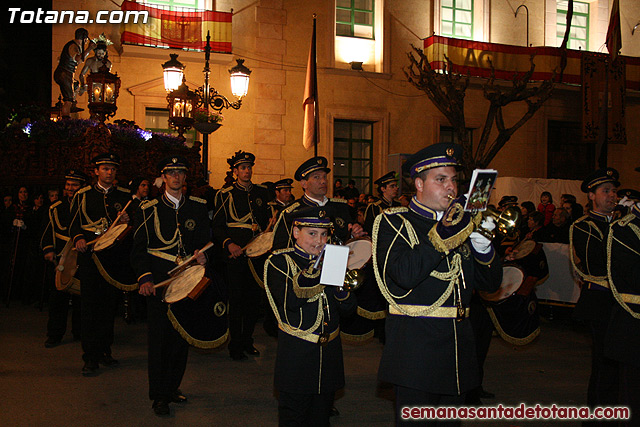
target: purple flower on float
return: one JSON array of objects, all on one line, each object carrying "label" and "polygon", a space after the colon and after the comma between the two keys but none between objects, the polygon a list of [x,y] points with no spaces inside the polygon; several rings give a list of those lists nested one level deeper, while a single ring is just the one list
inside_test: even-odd
[{"label": "purple flower on float", "polygon": [[152,138],[153,134],[151,131],[149,131],[142,129],[138,128],[137,131],[138,135],[139,135],[146,141],[147,141]]},{"label": "purple flower on float", "polygon": [[23,128],[22,130],[25,134],[30,135],[31,133],[32,124],[31,123],[27,123]]}]

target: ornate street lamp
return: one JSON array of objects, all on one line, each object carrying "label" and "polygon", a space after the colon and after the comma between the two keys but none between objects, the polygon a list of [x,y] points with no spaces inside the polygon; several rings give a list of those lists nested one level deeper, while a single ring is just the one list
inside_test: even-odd
[{"label": "ornate street lamp", "polygon": [[121,81],[117,74],[111,74],[104,63],[97,73],[91,73],[86,77],[88,95],[89,101],[88,106],[92,120],[103,122],[109,118],[114,116],[117,109],[116,102],[119,92]]},{"label": "ornate street lamp", "polygon": [[167,99],[169,107],[169,125],[178,131],[180,139],[184,142],[186,139],[183,135],[187,130],[191,128],[194,123],[194,115],[196,106],[198,102],[198,98],[195,92],[191,91],[186,84],[186,81],[183,76],[182,84],[176,89],[172,91],[167,95]]},{"label": "ornate street lamp", "polygon": [[[208,135],[220,127],[220,123],[195,123],[194,118],[195,108],[204,109],[207,116],[210,109],[219,112],[228,108],[237,109],[241,108],[242,98],[247,95],[250,71],[243,63],[243,59],[237,59],[237,64],[229,70],[232,90],[232,94],[237,98],[235,102],[230,101],[209,84],[210,69],[209,64],[211,49],[209,32],[207,33],[205,51],[204,84],[194,92],[187,90],[183,72],[185,67],[177,59],[178,54],[170,54],[171,60],[167,61],[163,66],[165,81],[165,89],[170,93],[167,97],[170,114],[169,124],[176,129],[181,135],[192,126],[203,135],[202,157],[204,170],[208,182]],[[173,74],[182,73],[182,85],[176,89],[172,89]],[[192,100],[190,106],[191,115],[187,116],[187,100]],[[176,99],[180,99],[180,103],[185,102],[183,110],[181,105],[174,111],[176,107]],[[184,119],[175,120],[176,114],[181,112]],[[196,97],[192,98],[190,94]]]},{"label": "ornate street lamp", "polygon": [[169,92],[176,90],[183,83],[184,71],[185,66],[177,60],[178,54],[170,54],[170,60],[166,62],[162,65],[163,71],[165,91]]}]

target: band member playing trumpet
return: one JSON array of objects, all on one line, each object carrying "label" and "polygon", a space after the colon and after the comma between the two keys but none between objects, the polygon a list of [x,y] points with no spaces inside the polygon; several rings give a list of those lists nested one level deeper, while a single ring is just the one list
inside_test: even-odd
[{"label": "band member playing trumpet", "polygon": [[317,260],[328,239],[332,224],[323,207],[304,207],[290,214],[288,219],[292,224],[294,247],[275,251],[266,262],[264,276],[265,289],[272,309],[277,319],[279,328],[278,345],[274,377],[275,387],[279,393],[279,425],[303,425],[328,426],[335,392],[344,386],[344,370],[339,328],[339,319],[342,314],[355,310],[355,299],[343,288],[320,285],[320,266]]},{"label": "band member playing trumpet", "polygon": [[245,256],[243,249],[252,238],[267,229],[271,216],[268,206],[269,194],[266,187],[251,183],[253,165],[255,161],[255,155],[238,150],[233,157],[227,160],[236,178],[234,184],[219,191],[216,195],[212,226],[214,240],[223,248],[229,293],[229,325],[230,341],[228,346],[231,358],[238,361],[248,358],[245,353],[256,356],[260,354],[253,344],[253,334],[258,315],[261,294],[262,268],[253,266],[253,261]]},{"label": "band member playing trumpet", "polygon": [[[75,169],[71,169],[65,172],[65,182],[63,198],[49,206],[49,220],[42,235],[41,244],[45,260],[54,263],[57,255],[61,252],[69,238],[70,209],[71,201],[75,194],[88,179],[85,174]],[[80,339],[81,323],[80,296],[57,290],[52,283],[49,299],[49,318],[47,326],[47,339],[44,346],[48,348],[54,347],[60,343],[65,333],[70,299],[72,304],[72,332],[75,339]]]},{"label": "band member playing trumpet", "polygon": [[[457,174],[462,148],[456,144],[440,143],[426,147],[409,158],[403,167],[410,173],[416,188],[416,193],[408,208],[401,207],[388,209],[376,218],[373,228],[373,253],[374,269],[380,290],[389,304],[389,314],[386,320],[386,341],[379,369],[379,379],[395,385],[396,403],[396,422],[412,424],[412,420],[403,418],[409,406],[445,406],[463,404],[467,392],[480,384],[472,328],[468,319],[469,303],[474,288],[493,292],[499,287],[502,276],[501,264],[489,239],[474,230],[474,225],[481,222],[463,210],[464,198],[449,200],[457,194]],[[495,225],[489,218],[482,223],[487,229]]]},{"label": "band member playing trumpet", "polygon": [[129,291],[138,289],[128,257],[131,246],[130,236],[117,245],[98,252],[93,252],[90,243],[103,234],[117,219],[119,223],[129,223],[129,216],[123,209],[131,199],[129,190],[115,186],[114,182],[120,162],[119,156],[113,153],[106,153],[94,157],[95,173],[99,181],[94,185],[81,188],[72,199],[70,231],[76,248],[80,253],[78,258],[79,276],[82,286],[81,296],[82,306],[82,344],[84,365],[81,372],[85,376],[92,376],[98,373],[99,365],[116,366],[119,362],[112,357],[111,351],[114,335],[114,321],[118,299],[122,290]]},{"label": "band member playing trumpet", "polygon": [[149,398],[154,401],[152,407],[157,416],[170,415],[169,402],[178,403],[188,400],[179,389],[186,367],[189,345],[173,326],[168,314],[169,304],[165,303],[162,298],[163,290],[154,288],[154,284],[158,283],[168,278],[168,272],[175,267],[178,262],[193,254],[199,264],[204,265],[206,261],[205,254],[198,251],[209,239],[209,223],[206,201],[192,196],[187,198],[181,193],[186,180],[186,174],[189,167],[187,160],[180,156],[166,158],[157,165],[166,188],[164,195],[150,201],[142,201],[139,209],[135,214],[133,249],[131,253],[131,261],[140,285],[139,293],[147,297],[148,323],[148,358]]}]

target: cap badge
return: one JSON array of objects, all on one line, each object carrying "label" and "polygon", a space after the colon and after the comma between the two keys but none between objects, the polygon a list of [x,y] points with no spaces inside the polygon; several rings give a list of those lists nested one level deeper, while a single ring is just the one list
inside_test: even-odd
[{"label": "cap badge", "polygon": [[175,158],[172,158],[172,163],[175,163],[173,164],[177,163],[178,159],[177,161],[177,158],[173,157]]},{"label": "cap badge", "polygon": [[324,210],[320,210],[318,213],[318,217],[320,218],[324,218],[325,216],[325,212]]},{"label": "cap badge", "polygon": [[321,165],[320,164],[323,162],[319,159],[317,159],[317,164]]},{"label": "cap badge", "polygon": [[446,152],[447,156],[453,156],[454,152],[454,149],[452,148],[447,148]]},{"label": "cap badge", "polygon": [[609,176],[612,176],[613,172],[612,170],[607,170],[606,174]]}]

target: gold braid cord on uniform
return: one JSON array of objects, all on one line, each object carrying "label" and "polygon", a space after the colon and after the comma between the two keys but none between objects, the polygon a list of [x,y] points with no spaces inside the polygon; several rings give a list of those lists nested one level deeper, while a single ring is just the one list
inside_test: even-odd
[{"label": "gold braid cord on uniform", "polygon": [[121,290],[126,291],[132,291],[137,290],[139,286],[138,283],[131,284],[127,285],[120,282],[111,277],[107,271],[104,268],[98,257],[93,252],[92,258],[98,270],[104,279],[106,281],[110,284]]},{"label": "gold braid cord on uniform", "polygon": [[[288,249],[275,251],[272,256],[277,254],[284,253],[287,264],[287,271],[284,271],[275,266],[271,261],[271,256],[266,260],[264,271],[264,282],[267,298],[281,330],[290,335],[303,339],[308,340],[309,335],[316,331],[321,324],[323,319],[323,302],[321,297],[324,293],[320,293],[307,301],[312,302],[317,301],[317,316],[314,323],[310,328],[305,330],[291,325],[286,317],[287,295],[286,287],[293,282],[294,277],[300,272],[300,269],[286,252],[294,251],[290,248]],[[285,283],[283,312],[285,315],[286,324],[281,317],[268,285],[268,272],[269,266],[273,268],[285,277]]]},{"label": "gold braid cord on uniform", "polygon": [[[573,269],[583,280],[591,282],[599,285],[606,288],[609,288],[609,285],[607,277],[601,276],[593,276],[581,270],[577,265],[576,259],[580,260],[579,259],[576,254],[573,239],[573,234],[576,227],[580,232],[587,233],[587,231],[575,226],[585,216],[579,219],[570,226],[570,230],[569,237],[570,240],[569,245],[570,251],[569,255]],[[589,224],[585,221],[584,223],[588,224],[590,229],[595,228],[600,235],[600,241],[604,237],[600,233],[598,228]]]},{"label": "gold braid cord on uniform", "polygon": [[[384,220],[396,231],[396,236],[387,249],[384,260],[384,272],[380,273],[377,254],[377,238],[373,239],[372,247],[374,270],[375,275],[380,291],[391,306],[399,312],[407,316],[414,317],[427,317],[436,310],[443,305],[452,293],[462,271],[462,263],[460,254],[456,253],[449,263],[449,272],[444,272],[432,271],[430,276],[449,283],[446,289],[440,297],[435,301],[433,305],[413,306],[399,305],[395,300],[404,298],[412,292],[408,291],[405,295],[399,296],[393,295],[390,291],[384,278],[386,277],[386,267],[391,249],[400,235],[408,244],[412,248],[420,243],[414,229],[406,218],[402,217],[403,224],[400,229],[396,229],[388,218],[388,213],[383,213],[375,219],[373,230],[373,236],[377,236],[381,221]],[[404,227],[410,240],[408,240],[401,234]]]},{"label": "gold braid cord on uniform", "polygon": [[204,341],[193,337],[182,327],[169,307],[167,314],[172,324],[175,329],[187,343],[197,348],[204,349],[212,349],[216,348],[225,343],[229,335],[229,330],[227,330],[223,336],[215,340],[211,341]]},{"label": "gold braid cord on uniform", "polygon": [[639,296],[631,294],[620,293],[614,284],[611,273],[611,252],[613,241],[614,240],[640,256],[640,253],[626,245],[619,240],[614,238],[613,233],[613,225],[617,224],[623,227],[629,227],[640,241],[640,229],[635,224],[629,223],[636,215],[630,214],[623,218],[613,223],[612,223],[608,237],[607,244],[607,271],[610,288],[615,299],[621,307],[635,319],[640,319],[640,313],[635,312],[629,307],[628,303],[632,303],[636,304],[640,303]]}]

